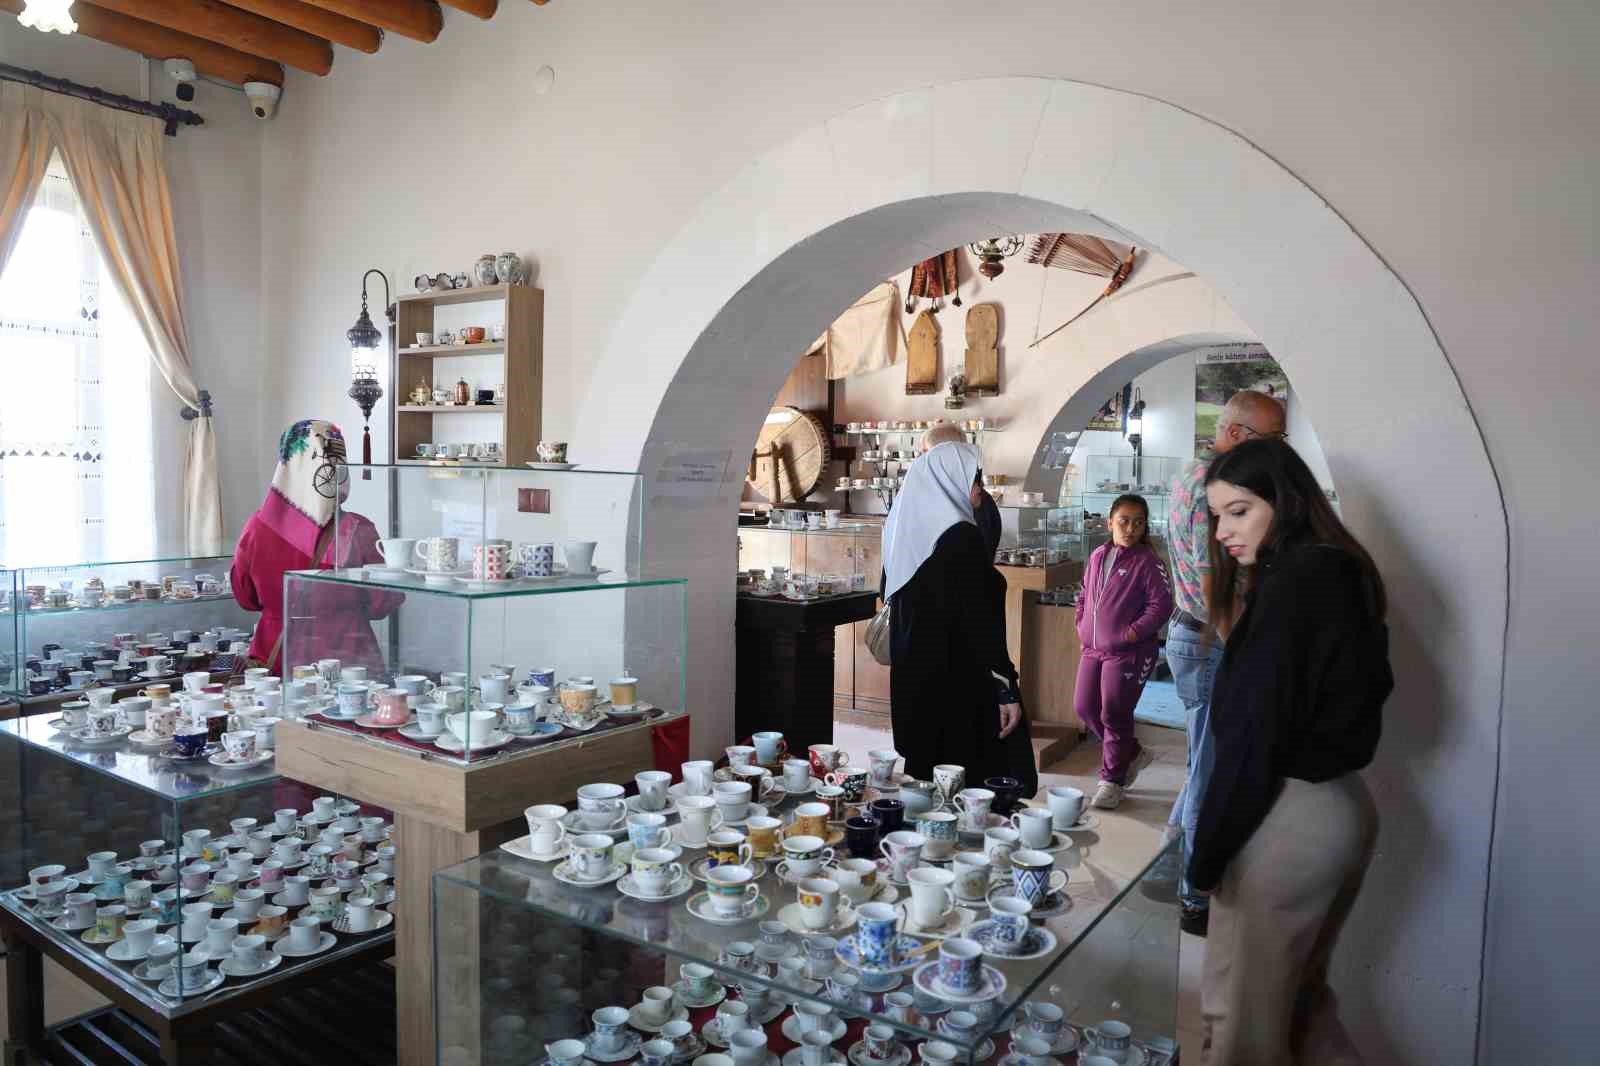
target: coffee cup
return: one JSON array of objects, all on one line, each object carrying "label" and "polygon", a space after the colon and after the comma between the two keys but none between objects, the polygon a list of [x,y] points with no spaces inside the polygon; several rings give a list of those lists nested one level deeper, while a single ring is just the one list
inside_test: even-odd
[{"label": "coffee cup", "polygon": [[639,889],[647,894],[657,895],[664,892],[683,876],[682,864],[673,861],[674,852],[661,848],[635,849],[630,862],[632,879]]},{"label": "coffee cup", "polygon": [[746,830],[749,844],[755,858],[764,859],[772,857],[778,850],[783,823],[780,819],[769,816],[750,816],[746,821]]},{"label": "coffee cup", "polygon": [[414,560],[424,569],[432,572],[453,571],[459,569],[459,538],[455,537],[436,536],[417,540],[413,547]]},{"label": "coffee cup", "polygon": [[609,684],[613,707],[618,710],[630,710],[637,704],[638,678],[625,675],[611,678]]},{"label": "coffee cup", "polygon": [[135,957],[146,956],[153,943],[159,926],[155,919],[125,920],[122,927],[123,940],[126,944],[126,950]]},{"label": "coffee cup", "polygon": [[244,762],[254,758],[256,753],[256,734],[253,729],[248,731],[242,730],[222,733],[222,741],[229,759],[236,762]]},{"label": "coffee cup", "polygon": [[708,833],[721,826],[723,819],[720,811],[712,797],[700,795],[684,795],[677,800],[676,807],[680,819],[679,832],[683,844],[693,847],[701,846],[706,842]]},{"label": "coffee cup", "polygon": [[822,868],[834,858],[833,848],[826,847],[822,837],[802,834],[784,836],[782,846],[788,871],[792,878],[803,878],[815,876]]},{"label": "coffee cup", "polygon": [[592,575],[594,571],[593,558],[597,545],[596,541],[567,541],[561,547],[567,573],[572,576]]},{"label": "coffee cup", "polygon": [[536,853],[548,853],[557,849],[565,838],[565,830],[561,822],[567,813],[566,807],[555,804],[541,804],[526,808],[524,813],[529,829],[530,848]]},{"label": "coffee cup", "polygon": [[517,556],[524,577],[543,578],[551,577],[554,572],[554,544],[550,542],[531,542],[518,545]]},{"label": "coffee cup", "polygon": [[310,896],[311,881],[310,877],[303,875],[287,875],[282,878],[283,886],[279,894],[281,901],[278,905],[291,906],[304,906],[309,902]]},{"label": "coffee cup", "polygon": [[783,777],[785,788],[792,793],[799,793],[804,791],[810,786],[811,776],[811,764],[807,759],[790,758],[784,760],[782,764]]},{"label": "coffee cup", "polygon": [[824,779],[825,783],[843,788],[845,793],[845,802],[851,804],[860,803],[864,797],[870,771],[864,767],[846,767],[828,773]]},{"label": "coffee cup", "polygon": [[793,817],[788,832],[793,834],[813,836],[823,838],[828,836],[827,824],[831,810],[827,804],[820,802],[810,802],[800,804],[794,808]]},{"label": "coffee cup", "polygon": [[723,865],[749,865],[753,859],[754,853],[752,846],[748,843],[743,833],[736,829],[722,829],[711,833],[706,837],[707,859],[707,866],[711,868]]},{"label": "coffee cup", "polygon": [[665,814],[650,812],[638,812],[627,815],[627,830],[629,842],[635,849],[644,849],[664,847],[672,839]]},{"label": "coffee cup", "polygon": [[809,877],[801,881],[797,893],[801,922],[807,929],[818,931],[830,928],[836,919],[841,892],[839,883],[829,878]]},{"label": "coffee cup", "polygon": [[1046,790],[1046,802],[1053,819],[1055,830],[1067,830],[1078,822],[1082,815],[1085,802],[1085,795],[1081,790],[1068,786],[1052,786]]},{"label": "coffee cup", "polygon": [[1047,853],[1031,849],[1019,849],[1011,851],[1010,857],[1015,893],[1018,898],[1025,899],[1035,907],[1040,906],[1051,895],[1064,889],[1068,880],[1067,871],[1054,869],[1052,857]]},{"label": "coffee cup", "polygon": [[753,787],[742,781],[717,782],[713,787],[713,796],[725,822],[741,821],[748,815]]},{"label": "coffee cup", "polygon": [[754,882],[755,874],[748,866],[730,865],[717,866],[707,871],[707,891],[712,910],[721,917],[732,918],[744,915],[760,895],[760,889]]},{"label": "coffee cup", "polygon": [[668,797],[668,792],[671,782],[671,775],[664,771],[651,770],[637,773],[635,779],[639,800],[639,806],[648,811],[660,811],[665,809]]},{"label": "coffee cup", "polygon": [[768,766],[776,765],[788,749],[783,734],[776,731],[762,731],[754,733],[752,739],[756,752],[756,758],[762,764]]},{"label": "coffee cup", "polygon": [[829,876],[839,884],[842,894],[854,904],[866,903],[879,889],[877,863],[870,859],[850,858],[838,861],[829,871]]},{"label": "coffee cup", "polygon": [[613,850],[615,843],[609,835],[601,833],[588,833],[573,837],[569,844],[570,853],[569,862],[578,877],[588,880],[597,880],[610,876],[614,870]]},{"label": "coffee cup", "polygon": [[1131,1043],[1131,1029],[1126,1023],[1116,1020],[1106,1020],[1084,1028],[1084,1039],[1086,1048],[1117,1063],[1122,1062],[1127,1056]]},{"label": "coffee cup", "polygon": [[622,786],[612,783],[592,783],[578,787],[576,794],[580,824],[591,830],[608,830],[617,828],[622,824],[627,812],[624,800],[625,791]]},{"label": "coffee cup", "polygon": [[908,873],[919,865],[926,839],[916,832],[901,830],[885,835],[879,846],[880,851],[889,861],[889,871],[891,879],[895,881],[906,881]]},{"label": "coffee cup", "polygon": [[953,887],[955,876],[951,871],[934,867],[922,867],[910,870],[906,878],[909,884],[911,897],[908,909],[913,923],[924,929],[933,929],[943,924],[954,911],[956,899]]},{"label": "coffee cup", "polygon": [[694,760],[681,764],[680,771],[683,781],[685,795],[710,796],[713,783],[713,764],[707,760]]},{"label": "coffee cup", "polygon": [[960,814],[960,828],[967,832],[983,832],[988,826],[988,818],[995,795],[991,790],[979,788],[967,788],[956,794],[955,804]]},{"label": "coffee cup", "polygon": [[315,917],[306,916],[297,918],[289,923],[288,946],[293,951],[307,953],[315,951],[321,944],[321,922]]},{"label": "coffee cup", "polygon": [[1021,842],[1026,848],[1039,849],[1047,847],[1052,843],[1054,823],[1053,815],[1047,808],[1035,807],[1027,807],[1018,810],[1011,815],[1010,822],[1013,828],[1017,830]]},{"label": "coffee cup", "polygon": [[983,843],[984,852],[993,867],[1000,868],[1009,866],[1010,854],[1020,845],[1020,834],[1008,826],[1000,826],[985,831]]}]

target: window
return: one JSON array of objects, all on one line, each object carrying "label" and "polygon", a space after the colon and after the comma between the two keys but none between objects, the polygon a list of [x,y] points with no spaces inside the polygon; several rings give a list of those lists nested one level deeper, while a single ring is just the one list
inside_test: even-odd
[{"label": "window", "polygon": [[105,267],[60,156],[53,158],[15,250],[0,277],[0,481],[0,562],[7,566],[150,558],[156,545],[151,404],[152,360],[143,336]]}]

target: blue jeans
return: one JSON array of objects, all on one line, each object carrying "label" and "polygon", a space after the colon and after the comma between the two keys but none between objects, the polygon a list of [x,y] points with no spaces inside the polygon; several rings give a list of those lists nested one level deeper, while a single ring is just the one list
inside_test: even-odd
[{"label": "blue jeans", "polygon": [[[1222,657],[1222,641],[1215,637],[1209,642],[1202,640],[1200,632],[1175,624],[1170,627],[1165,649],[1178,697],[1185,706],[1188,744],[1187,777],[1169,817],[1169,825],[1182,827],[1185,839],[1185,870],[1188,854],[1192,849],[1200,807],[1213,765],[1214,745],[1208,728],[1211,696],[1216,673]],[[1192,907],[1207,907],[1207,896],[1192,891],[1185,876],[1180,882],[1180,895],[1185,904]]]}]

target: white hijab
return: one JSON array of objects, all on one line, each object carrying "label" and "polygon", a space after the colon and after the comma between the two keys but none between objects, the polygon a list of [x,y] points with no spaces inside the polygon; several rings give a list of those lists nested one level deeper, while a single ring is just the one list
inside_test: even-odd
[{"label": "white hijab", "polygon": [[964,442],[947,442],[933,447],[913,463],[908,472],[903,490],[898,494],[886,522],[882,538],[882,555],[885,573],[884,598],[889,599],[912,578],[931,555],[939,538],[958,522],[975,523],[970,492],[982,462],[975,446]]}]

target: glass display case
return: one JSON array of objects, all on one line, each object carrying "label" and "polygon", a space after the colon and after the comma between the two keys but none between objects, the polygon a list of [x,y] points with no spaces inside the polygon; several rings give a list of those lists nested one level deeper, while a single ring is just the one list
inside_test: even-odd
[{"label": "glass display case", "polygon": [[[10,640],[7,650],[8,690],[27,705],[64,700],[88,688],[107,684],[131,690],[154,681],[168,681],[188,670],[209,670],[219,655],[243,654],[257,616],[236,604],[229,585],[231,554],[24,568],[7,572],[8,610],[1,624],[0,641]],[[222,664],[231,671],[232,659]]]},{"label": "glass display case", "polygon": [[[1122,815],[1097,811],[1074,830],[1054,833],[1046,893],[1030,918],[1016,903],[1007,862],[991,867],[981,850],[984,837],[962,835],[954,864],[912,866],[908,886],[859,882],[870,861],[845,869],[846,844],[834,844],[837,861],[821,869],[827,883],[790,880],[789,864],[737,866],[737,842],[716,875],[702,850],[686,847],[653,899],[631,873],[667,855],[632,853],[630,873],[575,883],[571,865],[530,858],[527,838],[434,874],[434,921],[459,933],[436,942],[435,977],[439,1061],[494,1064],[536,1061],[686,1063],[705,1051],[732,1054],[735,1062],[808,1064],[946,1062],[1070,1063],[1072,1051],[1127,1043],[1120,1062],[1159,1066],[1175,1061],[1179,935],[1174,842]],[[708,900],[708,880],[737,890],[729,918]],[[999,951],[995,919],[1020,933],[1019,947]],[[793,819],[792,800],[774,812],[781,822]],[[615,853],[598,861],[624,868]],[[880,854],[874,838],[861,851]]]},{"label": "glass display case", "polygon": [[528,754],[624,729],[650,728],[682,713],[685,703],[687,581],[616,573],[437,586],[412,576],[387,577],[359,568],[286,574],[284,658],[293,716],[388,746],[461,763]]},{"label": "glass display case", "polygon": [[1067,491],[1080,496],[1086,512],[1105,516],[1118,495],[1136,493],[1146,498],[1150,511],[1150,530],[1153,535],[1165,537],[1170,485],[1190,460],[1178,457],[1115,455],[1090,455],[1083,458],[1081,477],[1069,477]]},{"label": "glass display case", "polygon": [[[874,523],[846,520],[832,528],[814,528],[772,522],[765,526],[741,525],[738,532],[740,592],[756,595],[811,599],[860,592],[876,585],[882,526]],[[806,512],[786,512],[790,515],[802,515]]]},{"label": "glass display case", "polygon": [[[286,981],[293,985],[322,963],[367,953],[374,959],[390,954],[394,934],[387,874],[395,862],[385,814],[337,796],[318,796],[277,774],[269,758],[227,767],[217,765],[221,744],[184,758],[170,744],[137,743],[144,730],[128,731],[132,708],[151,716],[161,707],[135,703],[117,705],[117,728],[98,740],[76,740],[44,714],[0,722],[0,775],[16,789],[7,817],[0,918],[10,951],[33,950],[61,962],[114,1001],[168,1021]],[[263,722],[234,720],[239,729],[259,739]],[[15,1010],[33,993],[11,988]]]},{"label": "glass display case", "polygon": [[1004,565],[1045,566],[1068,562],[1084,562],[1095,547],[1105,539],[1104,526],[1086,517],[1082,503],[1065,503],[1055,506],[1029,506],[1002,503],[998,505],[1002,519],[1002,535],[997,561]]}]

